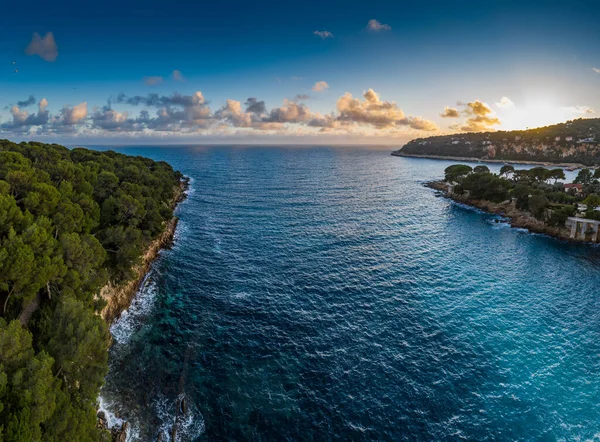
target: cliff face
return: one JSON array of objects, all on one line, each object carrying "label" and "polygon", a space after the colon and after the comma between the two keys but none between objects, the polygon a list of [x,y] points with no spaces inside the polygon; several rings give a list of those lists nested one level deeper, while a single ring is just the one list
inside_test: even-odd
[{"label": "cliff face", "polygon": [[[141,259],[141,263],[133,268],[134,277],[130,280],[124,283],[118,285],[114,285],[110,282],[101,289],[99,296],[107,302],[101,313],[102,318],[109,324],[119,317],[123,311],[127,309],[130,305],[145,277],[152,263],[159,255],[160,250],[171,246],[178,222],[178,218],[174,216],[167,224],[162,234],[157,238],[151,242]],[[171,205],[173,209],[185,198],[185,191],[188,186],[188,180],[183,180],[176,191]]]},{"label": "cliff face", "polygon": [[593,165],[600,164],[600,119],[581,119],[550,126],[522,131],[506,131],[458,134],[415,139],[408,143],[394,154],[410,156],[427,156],[459,158],[471,158],[483,160],[518,161],[528,161],[558,163],[580,163],[586,165]]}]

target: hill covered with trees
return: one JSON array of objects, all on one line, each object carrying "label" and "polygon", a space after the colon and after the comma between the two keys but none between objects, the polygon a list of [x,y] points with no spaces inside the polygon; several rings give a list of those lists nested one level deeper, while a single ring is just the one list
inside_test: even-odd
[{"label": "hill covered with trees", "polygon": [[131,277],[131,269],[139,260],[146,246],[163,232],[166,224],[173,216],[173,202],[181,183],[182,175],[165,162],[158,162],[145,158],[128,156],[111,151],[100,152],[79,148],[70,150],[58,145],[33,142],[17,144],[0,139],[0,441],[92,441],[105,439],[109,435],[96,427],[96,399],[107,370],[107,352],[109,341],[107,326],[98,314],[104,305],[97,292],[109,281],[117,285]]},{"label": "hill covered with trees", "polygon": [[557,163],[579,163],[587,165],[600,165],[600,119],[580,119],[549,126],[526,130],[455,134],[414,139],[393,154],[410,156],[415,155],[472,158],[483,160],[524,161],[533,161]]}]

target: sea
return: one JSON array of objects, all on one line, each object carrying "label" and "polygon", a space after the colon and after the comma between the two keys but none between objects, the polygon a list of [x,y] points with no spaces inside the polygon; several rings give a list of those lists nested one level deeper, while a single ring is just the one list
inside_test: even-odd
[{"label": "sea", "polygon": [[405,441],[493,440],[578,441],[600,440],[600,247],[571,244],[511,227],[507,220],[447,200],[423,184],[441,178],[450,161],[393,157],[389,148],[314,146],[134,146],[109,149],[166,161],[192,179],[187,198],[175,211],[180,220],[172,249],[164,250],[151,268],[132,305],[111,327],[110,369],[99,400],[113,427],[129,422],[129,441]]}]

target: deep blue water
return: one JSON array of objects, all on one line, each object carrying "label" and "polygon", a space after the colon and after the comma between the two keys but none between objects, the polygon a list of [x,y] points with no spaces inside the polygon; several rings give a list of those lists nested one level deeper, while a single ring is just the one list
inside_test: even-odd
[{"label": "deep blue water", "polygon": [[116,341],[110,352],[111,368],[101,397],[108,409],[133,423],[132,440],[155,440],[160,430],[167,433],[175,420],[177,397],[184,393],[190,406],[179,424],[179,440],[542,440],[587,440],[600,437],[600,248],[565,243],[511,228],[494,217],[450,203],[422,185],[424,181],[441,177],[449,162],[391,157],[389,151],[360,148],[150,147],[118,149],[123,152],[165,160],[193,179],[189,197],[177,211],[181,219],[174,247],[159,258],[132,308],[111,328]]}]

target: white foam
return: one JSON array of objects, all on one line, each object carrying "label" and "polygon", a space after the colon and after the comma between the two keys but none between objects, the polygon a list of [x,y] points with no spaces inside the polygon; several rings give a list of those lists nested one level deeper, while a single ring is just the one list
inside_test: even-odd
[{"label": "white foam", "polygon": [[[104,398],[99,394],[98,401],[98,413],[102,411],[106,419],[106,425],[109,430],[116,430],[121,429],[125,421],[117,416],[110,410],[114,408],[114,404],[111,403]],[[139,428],[138,428],[130,424],[126,432],[126,442],[132,442],[140,440],[140,435]]]},{"label": "white foam", "polygon": [[[187,406],[186,413],[182,415],[177,414],[176,406],[185,396],[181,393],[175,402],[165,397],[160,398],[155,401],[154,405],[156,416],[160,419],[161,423],[159,431],[163,436],[163,440],[173,442],[195,440],[203,434],[205,430],[205,424],[203,416],[196,406],[188,401]],[[175,440],[171,439],[171,432],[174,424],[178,425]]]},{"label": "white foam", "polygon": [[133,334],[141,329],[145,321],[144,320],[153,310],[158,290],[156,284],[151,277],[152,272],[149,272],[144,279],[129,308],[123,312],[119,318],[110,326],[110,331],[115,341],[121,344],[128,343]]}]

